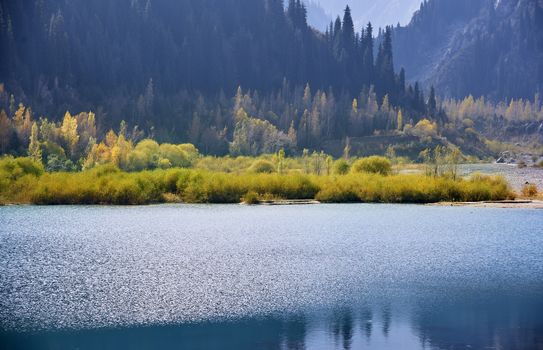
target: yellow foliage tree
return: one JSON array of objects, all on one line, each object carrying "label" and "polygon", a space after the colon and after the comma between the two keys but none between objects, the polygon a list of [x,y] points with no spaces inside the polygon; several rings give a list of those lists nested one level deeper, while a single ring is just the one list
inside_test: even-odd
[{"label": "yellow foliage tree", "polygon": [[72,157],[76,152],[77,145],[79,141],[79,135],[77,130],[78,126],[77,119],[75,118],[67,111],[64,117],[61,127],[61,136],[64,141],[65,142],[69,152],[69,155]]},{"label": "yellow foliage tree", "polygon": [[417,123],[414,128],[410,131],[412,135],[420,137],[436,137],[437,135],[437,124],[427,119],[423,119]]},{"label": "yellow foliage tree", "polygon": [[30,141],[29,143],[28,154],[33,160],[41,162],[42,160],[42,154],[41,145],[39,141],[39,131],[38,126],[36,122],[35,121],[32,125],[31,132]]},{"label": "yellow foliage tree", "polygon": [[402,131],[403,129],[403,117],[402,110],[400,109],[398,110],[397,119],[397,129],[398,131]]}]

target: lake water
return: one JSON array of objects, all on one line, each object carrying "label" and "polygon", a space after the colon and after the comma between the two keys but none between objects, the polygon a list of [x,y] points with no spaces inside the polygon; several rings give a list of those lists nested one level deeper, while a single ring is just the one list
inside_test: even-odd
[{"label": "lake water", "polygon": [[331,205],[275,207],[165,205],[142,207],[0,207],[0,348],[5,349],[444,349],[543,349],[543,211],[402,205]]}]

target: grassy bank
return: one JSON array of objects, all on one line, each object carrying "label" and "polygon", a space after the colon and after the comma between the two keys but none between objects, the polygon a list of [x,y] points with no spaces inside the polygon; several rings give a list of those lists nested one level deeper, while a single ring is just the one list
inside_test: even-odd
[{"label": "grassy bank", "polygon": [[62,204],[143,204],[173,202],[200,203],[238,203],[246,198],[253,202],[263,199],[314,199],[324,202],[336,203],[353,202],[398,203],[432,203],[444,201],[477,201],[512,199],[513,195],[506,181],[499,177],[483,176],[455,180],[445,177],[431,177],[423,175],[387,175],[367,173],[351,173],[344,175],[306,175],[298,173],[279,174],[255,173],[250,172],[233,174],[199,169],[176,169],[144,171],[131,173],[124,172],[111,165],[104,165],[86,171],[71,173],[45,173],[41,165],[26,158],[3,159],[0,164],[0,203]]}]

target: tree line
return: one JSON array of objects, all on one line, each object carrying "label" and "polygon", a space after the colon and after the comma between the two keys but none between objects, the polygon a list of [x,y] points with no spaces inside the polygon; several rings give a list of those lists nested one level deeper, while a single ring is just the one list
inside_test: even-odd
[{"label": "tree line", "polygon": [[[66,110],[94,110],[98,121],[109,128],[119,124],[121,120],[163,132],[188,128],[199,111],[196,100],[201,95],[210,104],[224,106],[223,97],[233,95],[239,86],[270,100],[276,98],[279,90],[283,93],[286,80],[292,95],[295,89],[303,89],[308,85],[315,91],[319,90],[351,101],[363,91],[367,94],[375,93],[379,106],[387,94],[390,105],[422,114],[424,101],[420,87],[406,85],[403,69],[396,75],[392,52],[392,29],[386,28],[383,42],[376,44],[371,23],[361,31],[355,30],[349,7],[323,34],[308,26],[305,5],[299,0],[289,1],[285,9],[282,0],[203,0],[157,1],[149,0],[91,1],[34,0],[0,3],[0,49],[3,63],[0,67],[0,80],[27,105],[31,105],[38,115],[63,116]],[[292,101],[284,96],[283,105]]]}]

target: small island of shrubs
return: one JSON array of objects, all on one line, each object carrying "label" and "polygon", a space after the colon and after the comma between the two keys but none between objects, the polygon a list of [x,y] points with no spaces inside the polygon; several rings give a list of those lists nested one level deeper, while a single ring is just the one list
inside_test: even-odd
[{"label": "small island of shrubs", "polygon": [[316,200],[326,203],[420,203],[480,201],[512,199],[514,195],[506,181],[502,177],[475,175],[469,178],[458,178],[453,171],[447,171],[445,167],[437,173],[432,171],[418,174],[402,174],[397,172],[389,159],[375,156],[367,158],[335,160],[321,152],[310,155],[306,152],[300,157],[286,157],[282,150],[276,154],[257,157],[204,157],[189,145],[160,145],[144,139],[122,158],[109,155],[104,160],[100,158],[107,152],[97,150],[91,166],[80,171],[46,171],[42,163],[27,157],[14,158],[8,155],[0,159],[0,202],[6,204],[37,204],[41,205],[78,204],[135,205],[172,202],[187,203],[257,203],[262,200],[281,199],[299,199]]}]

